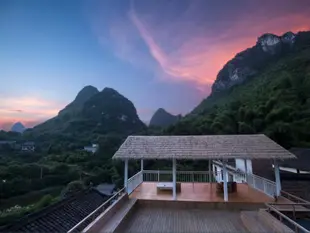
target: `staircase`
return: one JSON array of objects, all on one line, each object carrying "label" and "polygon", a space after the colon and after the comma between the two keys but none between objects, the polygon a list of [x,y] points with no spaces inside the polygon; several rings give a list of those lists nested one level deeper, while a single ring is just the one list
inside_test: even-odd
[{"label": "staircase", "polygon": [[263,209],[262,209],[258,211],[242,211],[240,215],[240,217],[244,225],[250,233],[268,233],[272,232],[279,233],[294,233],[294,231],[289,228]]},{"label": "staircase", "polygon": [[308,201],[310,201],[310,181],[306,180],[302,181],[290,180],[283,180],[281,183],[282,187],[282,191],[283,190],[289,193],[302,198]]}]

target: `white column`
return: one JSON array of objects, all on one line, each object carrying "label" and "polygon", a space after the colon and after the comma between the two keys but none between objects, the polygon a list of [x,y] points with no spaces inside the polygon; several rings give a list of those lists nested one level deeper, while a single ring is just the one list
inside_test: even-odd
[{"label": "white column", "polygon": [[209,173],[209,182],[210,184],[212,179],[211,178],[212,173],[211,170],[211,165],[212,161],[213,160],[209,159],[209,167],[208,165]]},{"label": "white column", "polygon": [[141,172],[140,179],[140,183],[143,183],[144,177],[143,171],[144,169],[144,162],[142,158],[141,161],[141,165],[140,163],[141,167]]},{"label": "white column", "polygon": [[176,200],[176,159],[173,159],[173,200]]},{"label": "white column", "polygon": [[145,170],[144,169],[144,166],[143,159],[141,159],[141,171]]},{"label": "white column", "polygon": [[247,163],[247,159],[244,159],[244,164],[245,162],[244,166],[245,164],[245,175],[246,183],[248,183],[248,177],[247,173],[248,175]]},{"label": "white column", "polygon": [[280,172],[279,166],[277,161],[275,159],[274,162],[274,169],[275,173],[276,189],[276,195],[279,196],[280,196],[281,192],[281,187]]},{"label": "white column", "polygon": [[223,164],[223,173],[224,189],[224,201],[227,202],[228,200],[228,194],[227,179],[227,173],[226,162],[224,159]]},{"label": "white column", "polygon": [[128,159],[125,159],[124,163],[125,161],[124,174],[124,183],[125,191],[128,192]]}]

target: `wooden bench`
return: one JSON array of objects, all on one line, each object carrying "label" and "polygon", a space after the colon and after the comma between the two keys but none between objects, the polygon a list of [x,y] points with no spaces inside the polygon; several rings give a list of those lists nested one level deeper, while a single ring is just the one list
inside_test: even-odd
[{"label": "wooden bench", "polygon": [[[228,193],[236,193],[237,191],[237,183],[235,182],[227,182],[227,189]],[[224,183],[222,182],[218,183],[216,185],[216,193],[219,194],[223,194],[224,192]]]},{"label": "wooden bench", "polygon": [[[166,191],[171,191],[172,193],[173,189],[173,183],[171,182],[161,182],[157,184],[157,192]],[[176,183],[176,192],[179,193],[181,192],[181,183]]]}]

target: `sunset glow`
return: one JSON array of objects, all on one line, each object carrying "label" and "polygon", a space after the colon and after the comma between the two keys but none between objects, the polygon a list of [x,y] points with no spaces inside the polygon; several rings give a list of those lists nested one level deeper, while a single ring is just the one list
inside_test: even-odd
[{"label": "sunset glow", "polygon": [[185,114],[191,111],[201,100],[209,95],[212,84],[223,66],[238,53],[255,45],[258,37],[265,33],[280,35],[288,31],[296,32],[310,30],[310,5],[308,0],[249,1],[245,0],[228,1],[196,0],[147,1],[143,0],[105,1],[94,1],[88,2],[77,0],[71,8],[63,3],[45,5],[36,0],[29,0],[34,2],[33,7],[27,5],[5,4],[2,8],[5,13],[1,17],[0,32],[4,37],[0,44],[0,129],[9,129],[14,122],[21,121],[26,127],[31,127],[54,116],[72,100],[84,85],[94,85],[100,90],[107,86],[114,88],[133,102],[141,119],[147,121],[156,110],[161,107],[175,114]]}]

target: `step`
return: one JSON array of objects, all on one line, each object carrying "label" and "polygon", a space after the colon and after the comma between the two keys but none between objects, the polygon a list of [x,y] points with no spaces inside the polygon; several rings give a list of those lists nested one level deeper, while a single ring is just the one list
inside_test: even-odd
[{"label": "step", "polygon": [[102,229],[101,227],[100,233],[113,233],[125,218],[126,216],[133,207],[137,201],[137,199],[130,198],[127,202],[125,202],[121,208],[113,215],[103,227]]},{"label": "step", "polygon": [[272,232],[272,229],[264,224],[261,220],[258,214],[258,211],[242,211],[240,215],[240,217],[244,225],[248,230],[249,232],[254,233],[268,233]]},{"label": "step", "polygon": [[280,221],[275,217],[269,213],[265,210],[261,209],[258,213],[260,219],[267,225],[272,229],[272,232],[278,232],[293,233],[295,232],[286,225]]},{"label": "step", "polygon": [[266,233],[270,232],[279,233],[293,233],[295,232],[266,211],[262,209],[258,211],[242,211],[240,215],[242,221],[245,227],[252,233]]}]

